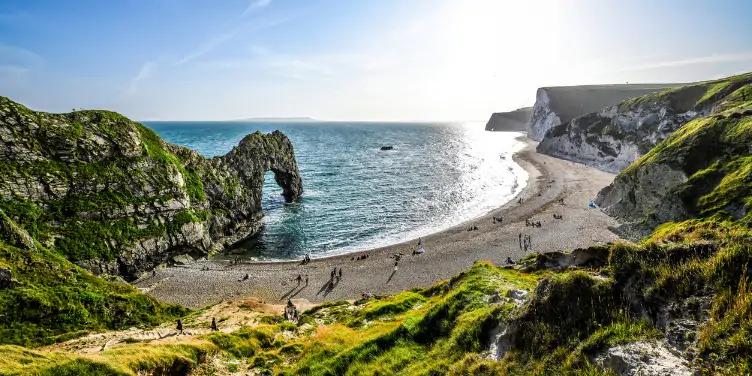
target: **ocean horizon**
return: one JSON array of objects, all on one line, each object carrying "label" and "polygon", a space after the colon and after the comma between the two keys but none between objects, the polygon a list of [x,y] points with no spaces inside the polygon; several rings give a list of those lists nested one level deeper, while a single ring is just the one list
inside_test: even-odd
[{"label": "ocean horizon", "polygon": [[[361,251],[397,243],[438,232],[483,215],[511,200],[525,187],[528,173],[513,161],[512,156],[523,144],[515,139],[520,133],[506,132],[485,132],[480,122],[397,122],[255,121],[194,122],[166,121],[144,123],[167,141],[193,149],[207,158],[226,154],[246,135],[258,131],[265,133],[280,130],[291,139],[303,180],[304,194],[296,203],[286,204],[270,170],[265,176],[262,203],[264,215],[262,229],[258,234],[217,257],[239,257],[256,261],[277,261],[299,259],[308,253],[315,258]],[[394,150],[382,151],[381,146],[392,146]]]}]

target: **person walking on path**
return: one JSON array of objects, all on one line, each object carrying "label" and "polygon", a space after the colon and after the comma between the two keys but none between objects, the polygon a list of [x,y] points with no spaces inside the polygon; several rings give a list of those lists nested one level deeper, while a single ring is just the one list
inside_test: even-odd
[{"label": "person walking on path", "polygon": [[177,323],[176,328],[176,329],[178,332],[178,334],[182,335],[183,333],[183,327],[182,323],[180,319],[179,319],[175,322]]},{"label": "person walking on path", "polygon": [[214,318],[212,318],[211,329],[213,331],[218,331],[217,325],[216,323],[216,319]]}]

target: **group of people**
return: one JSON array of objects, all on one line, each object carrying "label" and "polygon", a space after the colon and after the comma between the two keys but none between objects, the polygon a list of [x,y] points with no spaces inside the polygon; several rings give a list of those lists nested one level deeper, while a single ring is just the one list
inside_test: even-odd
[{"label": "group of people", "polygon": [[531,236],[520,233],[518,236],[520,249],[525,251],[526,253],[531,247]]},{"label": "group of people", "polygon": [[557,214],[553,214],[553,218],[556,219],[562,220],[563,219],[563,215]]},{"label": "group of people", "polygon": [[493,216],[493,223],[496,224],[496,223],[503,224],[503,217],[499,216],[500,217]]},{"label": "group of people", "polygon": [[283,314],[285,320],[298,321],[299,319],[299,312],[297,308],[288,298],[288,301]]},{"label": "group of people", "polygon": [[[184,334],[183,329],[183,324],[181,320],[177,318],[176,323],[176,330],[180,336],[181,335]],[[217,322],[216,324],[216,320],[213,316],[211,324],[211,331],[218,331]]]},{"label": "group of people", "polygon": [[351,261],[358,260],[364,260],[368,258],[368,254],[362,252],[358,255],[359,256],[351,257]]},{"label": "group of people", "polygon": [[[298,285],[299,285],[302,283],[303,279],[302,275],[299,274],[294,280],[296,280]],[[304,280],[305,280],[305,286],[307,286],[309,282],[309,277],[306,273]]]},{"label": "group of people", "polygon": [[306,253],[301,263],[301,265],[307,264],[311,262],[310,254],[308,253]]},{"label": "group of people", "polygon": [[467,230],[468,231],[477,231],[478,229],[478,227],[474,225],[474,226],[469,227]]},{"label": "group of people", "polygon": [[526,219],[525,222],[526,227],[530,226],[535,227],[541,228],[541,222],[539,221],[533,222],[535,221],[531,221],[528,219]]}]

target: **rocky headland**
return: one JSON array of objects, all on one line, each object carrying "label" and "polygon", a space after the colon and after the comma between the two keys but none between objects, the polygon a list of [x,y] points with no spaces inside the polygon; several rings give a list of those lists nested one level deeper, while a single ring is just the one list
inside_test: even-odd
[{"label": "rocky headland", "polygon": [[687,85],[633,98],[578,116],[567,122],[552,127],[538,146],[538,152],[590,165],[608,172],[617,173],[623,170],[649,151],[679,128],[691,120],[726,110],[739,100],[737,90],[752,82],[752,75],[742,75],[719,80]]},{"label": "rocky headland", "polygon": [[532,115],[532,107],[524,107],[508,112],[498,112],[492,114],[485,127],[485,131],[512,131],[523,132],[527,130],[527,127]]},{"label": "rocky headland", "polygon": [[77,111],[65,114],[52,114],[33,111],[4,97],[0,98],[0,210],[26,230],[36,240],[96,274],[118,275],[131,280],[178,255],[202,256],[220,250],[252,235],[258,230],[261,217],[261,190],[265,171],[273,171],[287,201],[294,201],[302,192],[303,188],[292,145],[286,136],[278,131],[267,135],[256,133],[247,136],[225,156],[208,159],[191,150],[165,142],[151,130],[116,113],[105,111]]}]

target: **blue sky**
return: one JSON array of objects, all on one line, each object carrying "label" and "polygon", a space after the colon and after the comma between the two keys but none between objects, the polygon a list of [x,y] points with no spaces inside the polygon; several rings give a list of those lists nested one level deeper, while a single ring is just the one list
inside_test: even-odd
[{"label": "blue sky", "polygon": [[687,82],[721,77],[752,70],[752,2],[725,0],[568,0],[225,0],[219,1],[197,0],[4,0],[0,2],[0,93],[35,109],[60,113],[75,108],[110,108],[136,120],[213,120],[279,116],[304,116],[335,120],[484,120],[492,113],[532,104],[538,86],[636,82]]}]

